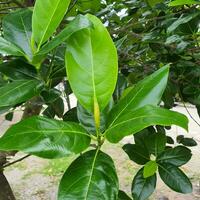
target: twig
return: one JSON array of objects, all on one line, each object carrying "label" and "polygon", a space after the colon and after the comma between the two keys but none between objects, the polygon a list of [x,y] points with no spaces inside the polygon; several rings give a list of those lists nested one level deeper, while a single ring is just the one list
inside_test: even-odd
[{"label": "twig", "polygon": [[2,166],[4,167],[1,168],[5,169],[5,168],[17,163],[31,156],[32,155],[27,155],[19,159],[12,162],[8,163]]}]

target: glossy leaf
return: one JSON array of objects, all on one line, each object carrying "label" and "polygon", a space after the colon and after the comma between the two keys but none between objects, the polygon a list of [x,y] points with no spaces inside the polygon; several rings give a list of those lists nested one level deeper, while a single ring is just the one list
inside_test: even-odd
[{"label": "glossy leaf", "polygon": [[[78,103],[77,109],[77,113],[78,119],[79,121],[82,125],[88,132],[92,134],[96,134],[96,131],[94,119],[94,115],[88,111],[82,106]],[[100,130],[101,132],[105,131],[106,127],[107,114],[111,109],[113,104],[112,102],[112,100],[100,114]]]},{"label": "glossy leaf", "polygon": [[170,149],[165,150],[164,152],[157,156],[157,162],[162,163],[167,163],[171,164],[175,166],[181,166],[185,164],[190,160],[192,155],[191,150],[183,146],[177,146],[177,147]]},{"label": "glossy leaf", "polygon": [[125,192],[120,190],[118,194],[118,200],[131,200],[131,199]]},{"label": "glossy leaf", "polygon": [[166,66],[146,78],[131,88],[127,94],[115,105],[109,114],[108,121],[108,126],[112,126],[119,118],[127,113],[131,113],[135,110],[149,104],[153,105],[157,105],[160,101],[168,80],[169,67],[167,66]]},{"label": "glossy leaf", "polygon": [[31,65],[30,65],[22,60],[16,59],[18,60],[14,60],[6,62],[0,64],[0,72],[2,73],[8,77],[12,80],[32,79],[37,77],[37,72],[35,68]]},{"label": "glossy leaf", "polygon": [[34,5],[33,18],[32,26],[33,32],[33,37],[34,41],[38,44],[38,50],[39,50],[42,44],[45,43],[54,32],[59,25],[63,18],[68,8],[70,1],[71,0],[36,0],[35,7]]},{"label": "glossy leaf", "polygon": [[155,125],[159,125],[168,126],[173,124],[181,127],[187,130],[188,128],[188,121],[187,117],[182,114],[172,111],[164,109],[163,109],[159,107],[149,105],[138,109],[132,112],[129,111],[126,115],[122,116],[115,121],[106,131],[105,133],[107,138],[110,142],[115,143],[119,142],[123,137],[136,133],[149,126]]},{"label": "glossy leaf", "polygon": [[73,34],[67,42],[66,61],[67,72],[69,81],[72,88],[81,105],[90,112],[93,113],[94,107],[99,107],[100,111],[102,111],[108,103],[114,90],[117,79],[118,64],[117,63],[117,52],[113,42],[108,32],[99,19],[91,15],[87,15],[88,19],[93,23],[93,28],[89,29],[85,29]]},{"label": "glossy leaf", "polygon": [[5,55],[21,56],[25,56],[24,55],[19,48],[18,48],[14,45],[8,41],[1,37],[0,38],[0,54]]},{"label": "glossy leaf", "polygon": [[190,181],[186,175],[177,167],[173,165],[166,163],[165,164],[159,165],[159,173],[161,178],[164,182],[169,187],[173,190],[177,192],[187,194],[192,192],[192,185]]},{"label": "glossy leaf", "polygon": [[149,161],[149,162],[145,164],[144,168],[143,173],[144,178],[147,178],[152,176],[156,173],[158,166],[156,162],[157,161],[151,161],[153,160]]},{"label": "glossy leaf", "polygon": [[23,102],[28,100],[37,95],[38,95],[41,90],[42,86],[42,84],[40,81],[31,79],[33,80],[22,80],[13,82],[5,85],[6,86],[0,87],[0,108],[5,107],[15,106],[16,104],[23,103]]},{"label": "glossy leaf", "polygon": [[32,21],[32,11],[29,9],[22,9],[7,15],[4,17],[2,25],[3,25],[3,30],[5,39],[14,44],[22,50],[30,59],[32,58],[31,41],[32,29],[31,25]]},{"label": "glossy leaf", "polygon": [[156,185],[156,183],[157,179],[155,174],[152,176],[145,179],[143,176],[143,172],[144,168],[143,168],[138,171],[138,172],[135,176],[133,180],[132,187],[132,195],[134,200],[145,200],[154,192]]},{"label": "glossy leaf", "polygon": [[145,143],[147,147],[150,154],[154,154],[156,156],[162,152],[165,148],[167,139],[166,140],[166,135],[163,133],[153,133],[155,134],[148,135],[148,136],[145,141]]},{"label": "glossy leaf", "polygon": [[100,151],[93,150],[85,153],[77,158],[70,166],[65,173],[61,181],[58,194],[58,200],[78,200],[82,199],[87,200],[102,200],[102,199],[106,200],[117,199],[118,193],[118,180],[113,161],[108,155]]},{"label": "glossy leaf", "polygon": [[127,144],[123,146],[123,150],[127,153],[130,159],[131,160],[135,162],[140,165],[143,165],[149,161],[150,161],[150,155],[147,149],[143,146],[142,146],[135,144]]},{"label": "glossy leaf", "polygon": [[73,21],[69,23],[65,29],[64,29],[49,42],[42,47],[36,55],[44,55],[48,53],[52,50],[58,46],[62,43],[64,42],[72,35],[76,32],[89,27],[92,26],[91,22],[89,21],[87,17],[82,15],[78,15]]},{"label": "glossy leaf", "polygon": [[69,122],[68,123],[37,116],[36,117],[32,117],[22,121],[14,125],[10,128],[8,130],[3,136],[0,140],[0,150],[8,151],[13,150],[23,151],[23,152],[45,158],[57,158],[80,153],[88,147],[90,143],[90,138],[85,130],[79,125],[75,123]]}]

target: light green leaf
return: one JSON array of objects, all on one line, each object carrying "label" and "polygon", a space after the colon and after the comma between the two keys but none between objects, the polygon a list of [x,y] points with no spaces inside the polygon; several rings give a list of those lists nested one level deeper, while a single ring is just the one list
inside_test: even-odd
[{"label": "light green leaf", "polygon": [[0,38],[0,54],[5,55],[21,56],[24,56],[23,52],[21,52],[21,50],[14,45],[8,41],[1,37]]},{"label": "light green leaf", "polygon": [[169,4],[169,6],[180,6],[185,5],[188,4],[186,5],[200,4],[200,2],[199,1],[189,0],[174,0],[176,1],[171,1]]},{"label": "light green leaf", "polygon": [[126,95],[124,95],[121,99],[113,108],[109,114],[107,125],[108,125],[112,126],[119,118],[125,114],[130,113],[137,109],[149,104],[152,105],[157,105],[160,101],[163,93],[165,89],[167,83],[169,70],[169,66],[165,66],[160,69],[137,84],[130,89],[127,90]]},{"label": "light green leaf", "polygon": [[2,25],[3,25],[4,38],[21,49],[30,59],[32,58],[31,41],[32,29],[31,25],[32,19],[32,11],[28,9],[22,9],[24,10],[20,10],[7,15],[4,17]]},{"label": "light green leaf", "polygon": [[71,87],[79,101],[82,106],[89,111],[93,113],[94,106],[98,105],[101,111],[103,110],[110,100],[116,84],[117,78],[118,69],[117,58],[117,52],[113,42],[108,32],[99,19],[91,15],[87,15],[88,19],[93,23],[93,28],[89,29],[82,30],[74,34],[70,38],[67,42],[66,60],[66,64],[68,77]]},{"label": "light green leaf", "polygon": [[156,125],[158,125],[169,126],[173,124],[181,127],[187,130],[188,126],[188,121],[187,117],[182,114],[172,111],[151,105],[147,105],[132,112],[129,111],[128,113],[122,116],[115,121],[105,132],[105,134],[107,138],[110,142],[115,143],[119,142],[124,137],[138,132],[149,126]]},{"label": "light green leaf", "polygon": [[45,158],[57,158],[79,153],[86,149],[90,143],[90,138],[85,130],[79,125],[75,123],[69,122],[68,123],[37,116],[35,116],[24,120],[14,125],[10,128],[8,130],[0,140],[0,150],[6,151],[15,150],[22,151],[26,153],[34,155]]},{"label": "light green leaf", "polygon": [[106,154],[100,151],[93,150],[85,153],[77,158],[70,166],[65,173],[61,181],[58,194],[58,200],[103,200],[112,200],[117,199],[118,195],[118,180],[114,164],[111,158]]},{"label": "light green leaf", "polygon": [[38,50],[39,50],[42,44],[45,43],[54,32],[59,25],[63,18],[68,8],[70,1],[71,0],[36,0],[35,7],[34,5],[33,18],[32,24],[33,34],[33,39],[38,45]]},{"label": "light green leaf", "polygon": [[185,194],[193,192],[192,191],[192,185],[190,181],[186,175],[177,167],[171,164],[167,163],[166,163],[161,164],[163,165],[159,164],[159,173],[161,178],[165,184],[173,190],[177,192]]},{"label": "light green leaf", "polygon": [[0,87],[0,108],[7,107],[11,107],[16,105],[17,104],[22,103],[37,95],[38,95],[41,90],[43,85],[40,81],[33,79],[29,80],[22,80],[13,82],[5,85],[6,86]]},{"label": "light green leaf", "polygon": [[149,161],[149,162],[145,164],[143,174],[144,178],[147,178],[152,176],[156,173],[158,166],[156,162],[157,161]]},{"label": "light green leaf", "polygon": [[48,53],[56,47],[60,45],[62,43],[66,41],[70,36],[76,32],[89,27],[92,26],[91,22],[89,21],[87,17],[82,15],[78,15],[73,21],[69,23],[65,29],[64,29],[49,42],[42,47],[36,55],[44,55]]}]

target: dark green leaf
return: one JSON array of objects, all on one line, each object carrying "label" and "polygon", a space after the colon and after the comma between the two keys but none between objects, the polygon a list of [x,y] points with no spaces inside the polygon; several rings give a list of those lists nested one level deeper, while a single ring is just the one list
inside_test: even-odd
[{"label": "dark green leaf", "polygon": [[127,153],[130,159],[140,165],[144,165],[146,163],[150,160],[150,155],[148,151],[145,147],[135,144],[127,144],[123,146],[123,150]]},{"label": "dark green leaf", "polygon": [[11,107],[16,105],[17,104],[22,103],[39,94],[40,90],[41,90],[43,85],[40,81],[31,79],[33,80],[22,80],[13,82],[5,85],[6,86],[0,87],[0,108],[5,107]]},{"label": "dark green leaf", "polygon": [[185,146],[191,147],[196,146],[197,146],[197,142],[192,138],[185,138],[185,137],[179,142]]},{"label": "dark green leaf", "polygon": [[54,89],[46,90],[42,91],[41,94],[42,97],[45,102],[45,103],[50,104],[48,103],[52,103],[59,99],[61,95],[61,92],[59,90],[52,88]]},{"label": "dark green leaf", "polygon": [[166,141],[167,141],[166,136],[164,133],[155,133],[150,135],[146,138],[145,143],[147,148],[150,154],[154,154],[156,156],[160,153],[165,149]]},{"label": "dark green leaf", "polygon": [[166,163],[173,164],[175,166],[181,166],[185,164],[190,160],[192,155],[191,150],[183,146],[177,146],[177,147],[170,149],[168,149],[166,150],[157,157],[157,162],[162,163]]},{"label": "dark green leaf", "polygon": [[36,78],[37,76],[37,72],[35,68],[27,63],[21,60],[17,59],[18,60],[14,60],[0,64],[0,72],[7,76],[11,79],[14,80],[27,79]]},{"label": "dark green leaf", "polygon": [[133,180],[132,187],[132,195],[134,200],[145,200],[154,192],[156,185],[156,180],[157,182],[156,175],[156,174],[150,177],[145,179],[143,176],[143,169],[145,168],[141,168],[135,176]]},{"label": "dark green leaf", "polygon": [[118,194],[118,200],[131,200],[131,199],[125,192],[120,190]]},{"label": "dark green leaf", "polygon": [[147,105],[132,112],[129,111],[128,113],[115,120],[115,122],[111,124],[105,133],[107,138],[110,142],[115,143],[119,142],[123,137],[136,133],[149,126],[155,125],[159,125],[168,126],[174,124],[179,126],[187,130],[188,128],[188,121],[187,117],[182,114],[151,105]]},{"label": "dark green leaf", "polygon": [[170,144],[174,144],[174,141],[172,137],[168,136],[167,137],[167,143]]},{"label": "dark green leaf", "polygon": [[164,182],[167,185],[173,190],[177,192],[187,194],[192,192],[192,185],[190,181],[186,175],[177,167],[173,165],[167,163],[163,163],[165,164],[159,165],[159,173],[161,178]]},{"label": "dark green leaf", "polygon": [[26,153],[34,155],[45,158],[57,158],[67,156],[73,154],[77,154],[85,150],[89,146],[90,142],[90,138],[85,130],[79,125],[75,123],[69,122],[68,123],[37,116],[38,117],[32,117],[22,121],[14,125],[10,128],[8,130],[3,136],[0,140],[0,150],[6,151],[15,150],[22,151]]},{"label": "dark green leaf", "polygon": [[13,117],[13,112],[9,112],[9,113],[5,115],[5,119],[9,121],[12,121]]},{"label": "dark green leaf", "polygon": [[82,199],[87,200],[112,200],[117,199],[118,195],[118,180],[113,161],[108,155],[100,151],[93,150],[85,153],[77,158],[70,166],[65,173],[61,181],[58,194],[58,200],[78,200]]},{"label": "dark green leaf", "polygon": [[4,36],[6,40],[7,40],[18,47],[31,59],[32,59],[31,39],[32,29],[31,25],[32,23],[32,11],[29,9],[22,9],[7,15],[4,17],[2,25],[3,25]]},{"label": "dark green leaf", "polygon": [[63,119],[65,121],[67,121],[78,122],[77,111],[77,107],[75,107],[71,109],[64,114]]}]

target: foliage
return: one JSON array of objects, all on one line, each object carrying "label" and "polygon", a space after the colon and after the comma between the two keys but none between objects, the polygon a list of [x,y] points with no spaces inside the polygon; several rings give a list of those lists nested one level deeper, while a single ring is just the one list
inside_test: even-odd
[{"label": "foliage", "polygon": [[[0,39],[0,52],[3,60],[0,66],[0,113],[13,113],[17,107],[23,107],[36,97],[40,100],[38,106],[44,106],[40,116],[32,116],[10,127],[0,139],[0,150],[5,151],[18,150],[28,154],[50,159],[65,157],[76,154],[77,158],[68,167],[60,183],[58,194],[58,200],[71,199],[105,199],[109,200],[130,199],[120,188],[113,160],[110,156],[100,150],[105,141],[116,143],[120,142],[125,136],[134,135],[135,144],[126,144],[123,148],[131,160],[143,166],[132,180],[132,197],[136,200],[145,200],[152,194],[156,187],[157,173],[165,183],[173,190],[182,193],[190,193],[192,189],[192,184],[180,167],[188,162],[192,156],[190,150],[186,146],[196,146],[194,139],[179,137],[176,142],[183,145],[172,147],[168,145],[174,143],[173,139],[166,135],[165,129],[174,124],[188,130],[188,120],[184,115],[167,109],[173,107],[176,99],[188,101],[199,107],[199,86],[198,51],[199,39],[198,35],[199,11],[195,1],[193,5],[182,5],[183,1],[175,1],[170,3],[161,1],[101,1],[95,0],[90,2],[78,1],[77,5],[68,0],[45,2],[37,0],[33,9],[25,8],[12,12],[4,17],[2,23],[2,33]],[[79,102],[77,108],[71,108],[69,97],[73,92]],[[108,25],[110,35],[102,22]],[[64,91],[59,89],[58,85],[63,85]],[[66,114],[64,104],[69,105]],[[120,58],[118,62],[117,49]],[[13,117],[6,115],[9,120]]]}]

